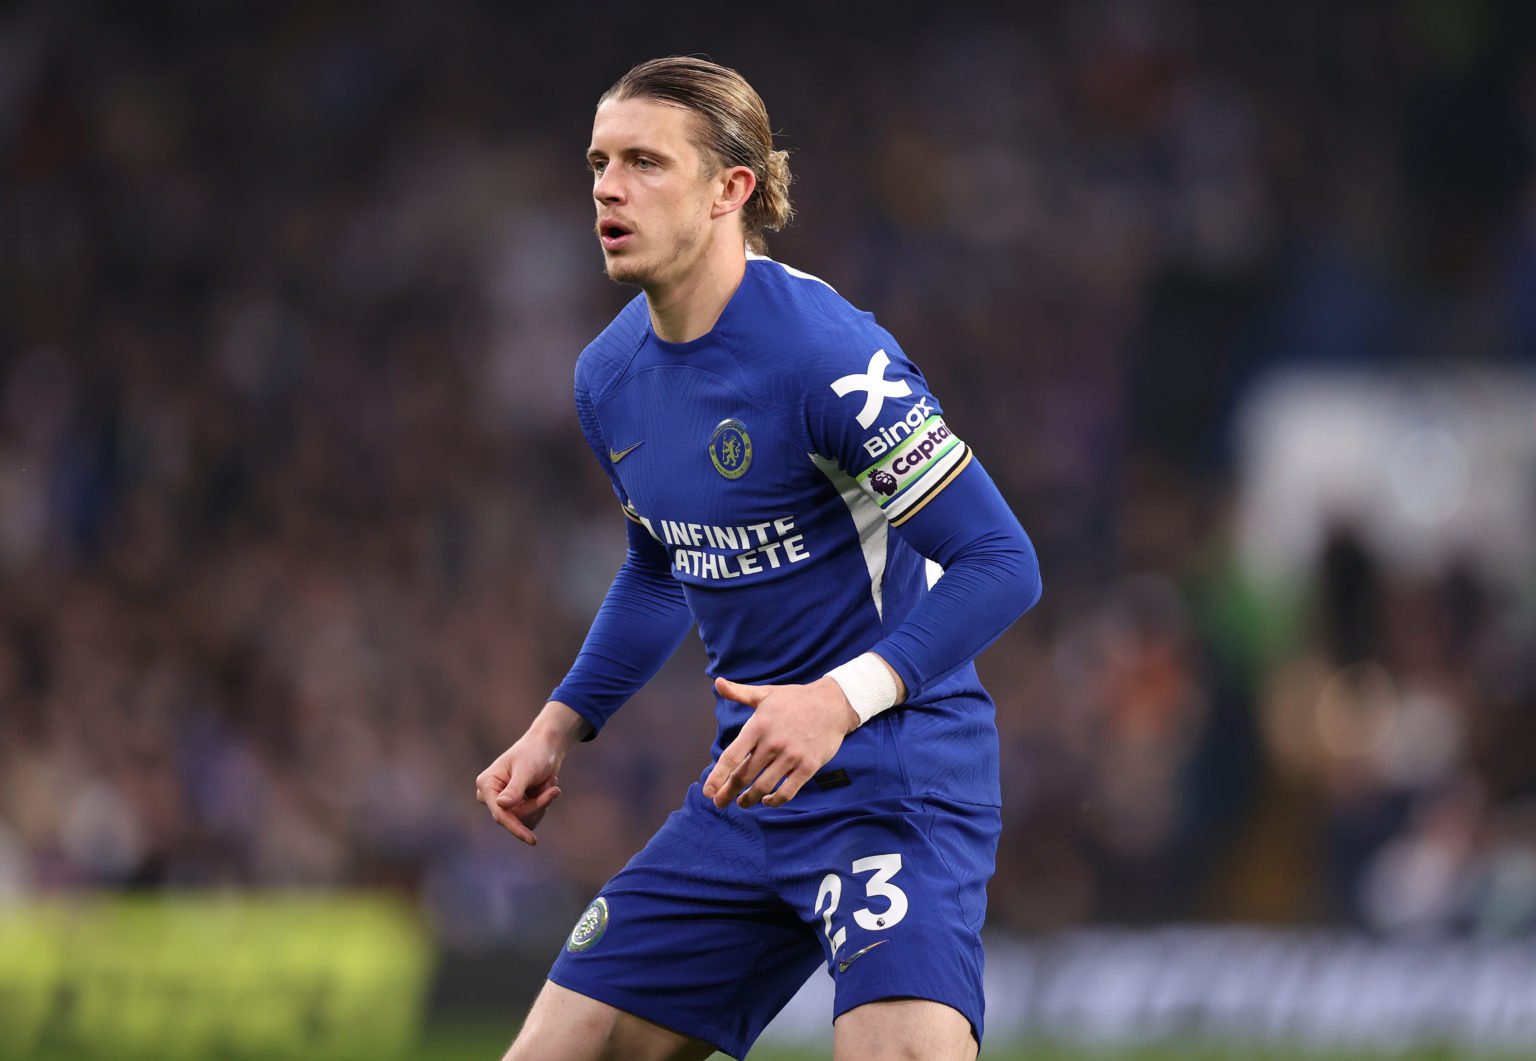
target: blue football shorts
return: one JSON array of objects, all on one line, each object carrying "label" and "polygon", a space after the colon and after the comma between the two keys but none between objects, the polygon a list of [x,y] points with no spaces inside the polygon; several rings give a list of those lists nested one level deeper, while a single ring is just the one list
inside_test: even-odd
[{"label": "blue football shorts", "polygon": [[980,935],[1001,825],[999,808],[917,796],[890,796],[849,805],[808,799],[809,810],[716,808],[696,783],[650,842],[605,886],[580,919],[549,973],[552,982],[708,1044],[741,1059],[761,1032],[820,964],[835,980],[834,1018],[859,1005],[888,998],[928,999],[949,1005],[967,1017],[979,1044],[983,1028],[983,954]]}]

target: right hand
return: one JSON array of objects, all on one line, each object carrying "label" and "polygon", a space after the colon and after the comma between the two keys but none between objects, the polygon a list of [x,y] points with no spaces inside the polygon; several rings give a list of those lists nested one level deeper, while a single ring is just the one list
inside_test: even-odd
[{"label": "right hand", "polygon": [[493,820],[529,846],[536,846],[537,840],[533,832],[554,800],[561,794],[557,774],[565,752],[557,743],[530,732],[500,755],[476,777],[476,799],[487,808]]}]

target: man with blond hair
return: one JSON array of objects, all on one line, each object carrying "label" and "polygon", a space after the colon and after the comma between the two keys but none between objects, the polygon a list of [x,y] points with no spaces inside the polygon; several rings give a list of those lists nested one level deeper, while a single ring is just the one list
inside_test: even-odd
[{"label": "man with blond hair", "polygon": [[659,669],[695,622],[708,654],[718,732],[710,765],[650,843],[601,890],[573,930],[507,1059],[702,1059],[717,1049],[738,1059],[819,964],[835,978],[834,1039],[837,1058],[975,1058],[983,1025],[981,929],[1000,827],[997,735],[991,702],[971,661],[1040,595],[1036,555],[1018,522],[893,337],[820,280],[766,258],[765,235],[790,219],[788,157],[775,149],[763,101],[739,73],[701,59],[673,57],[637,65],[599,99],[588,156],[606,273],[642,291],[581,355],[576,368],[576,402],[582,428],[625,513],[629,550],[571,670],[521,738],[476,778],[477,796],[498,823],[526,843],[556,797],[561,763]]}]

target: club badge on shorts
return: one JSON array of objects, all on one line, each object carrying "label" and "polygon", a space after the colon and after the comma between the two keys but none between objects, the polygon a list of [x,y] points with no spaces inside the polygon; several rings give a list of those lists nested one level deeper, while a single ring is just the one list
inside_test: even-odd
[{"label": "club badge on shorts", "polygon": [[605,933],[609,919],[609,909],[605,898],[599,896],[587,908],[571,932],[567,946],[570,952],[577,953],[589,950],[597,944]]},{"label": "club badge on shorts", "polygon": [[715,428],[709,446],[710,458],[717,472],[729,480],[739,479],[748,469],[752,459],[752,444],[744,424],[737,419],[729,418],[721,421]]}]

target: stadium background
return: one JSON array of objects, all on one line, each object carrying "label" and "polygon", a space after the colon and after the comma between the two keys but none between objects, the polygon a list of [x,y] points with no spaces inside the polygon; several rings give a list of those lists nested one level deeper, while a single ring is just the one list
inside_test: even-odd
[{"label": "stadium background", "polygon": [[[629,295],[602,279],[582,158],[596,95],[635,60],[702,51],[753,80],[792,154],[799,219],[770,249],[875,312],[919,362],[1038,544],[1046,596],[980,663],[1000,707],[1007,828],[990,902],[997,949],[1156,939],[1159,926],[1254,925],[1265,942],[1372,947],[1410,967],[1426,945],[1522,956],[1536,926],[1536,451],[1536,16],[1518,0],[1373,4],[1199,2],[582,8],[560,5],[37,1],[0,11],[0,955],[0,1052],[119,1057],[135,1013],[143,1056],[325,1056],[313,1012],[244,1032],[186,1031],[187,1014],[277,1013],[282,990],[362,993],[341,1024],[409,1056],[487,1056],[511,1034],[553,951],[593,891],[655,828],[702,765],[711,727],[696,642],[565,768],[561,798],[530,853],[487,822],[470,785],[561,676],[622,553],[621,520],[577,433],[568,390],[575,354]],[[1469,1052],[1446,1030],[1387,1046]],[[244,971],[215,997],[203,979],[235,958]],[[999,1027],[1029,1002],[993,995]],[[139,978],[143,1002],[100,987]]]}]

